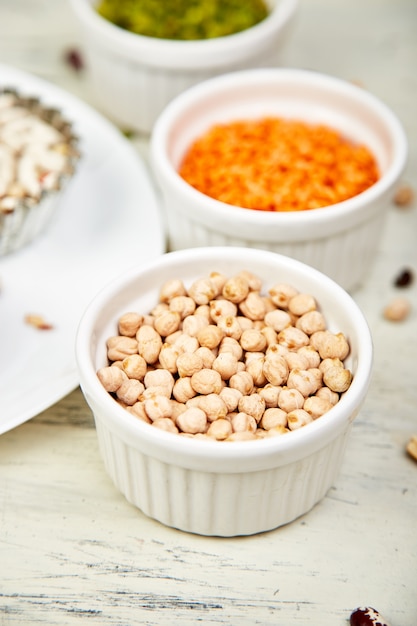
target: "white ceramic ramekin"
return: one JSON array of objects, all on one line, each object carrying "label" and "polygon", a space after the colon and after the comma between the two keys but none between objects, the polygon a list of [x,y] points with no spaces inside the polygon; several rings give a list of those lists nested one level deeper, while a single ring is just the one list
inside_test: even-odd
[{"label": "white ceramic ramekin", "polygon": [[95,0],[70,0],[81,28],[83,43],[94,94],[100,109],[116,123],[141,131],[149,132],[156,118],[170,100],[190,86],[208,78],[232,70],[275,64],[281,47],[285,42],[287,31],[296,10],[297,0],[269,0],[271,11],[267,18],[252,28],[230,36],[198,41],[177,41],[145,37],[131,33],[112,24],[100,16],[94,9]]},{"label": "white ceramic ramekin", "polygon": [[[236,245],[266,249],[290,256],[309,264],[327,274],[347,290],[352,290],[363,282],[377,250],[387,209],[406,163],[407,143],[401,124],[387,106],[365,90],[337,78],[310,71],[292,69],[268,68],[236,72],[211,79],[189,89],[168,105],[155,124],[151,139],[151,164],[163,196],[168,226],[168,243],[171,250],[189,247],[213,245]],[[214,124],[242,119],[255,119],[268,116],[292,118],[315,124],[321,123],[334,128],[353,141],[366,144],[376,157],[381,173],[380,180],[364,192],[351,199],[332,206],[314,210],[271,213],[230,206],[204,195],[184,181],[177,172],[181,159],[193,140],[205,132]]]},{"label": "white ceramic ramekin", "polygon": [[[76,341],[76,354],[82,391],[94,415],[100,448],[108,474],[125,497],[147,515],[169,526],[204,535],[230,536],[254,534],[281,526],[304,514],[320,501],[337,478],[351,426],[366,396],[371,372],[373,352],[371,336],[363,315],[351,297],[328,277],[297,261],[268,251],[229,247],[211,247],[172,252],[128,272],[102,290],[89,305],[80,323]],[[106,339],[115,334],[118,316],[128,311],[148,312],[156,304],[162,283],[171,278],[182,278],[186,285],[214,270],[230,276],[243,269],[249,269],[262,278],[265,289],[278,282],[286,282],[316,297],[326,318],[329,330],[344,332],[350,343],[351,351],[346,364],[354,375],[350,388],[330,411],[310,424],[283,436],[244,442],[213,442],[186,438],[160,430],[133,417],[107,393],[96,375],[97,370],[107,364]]]}]

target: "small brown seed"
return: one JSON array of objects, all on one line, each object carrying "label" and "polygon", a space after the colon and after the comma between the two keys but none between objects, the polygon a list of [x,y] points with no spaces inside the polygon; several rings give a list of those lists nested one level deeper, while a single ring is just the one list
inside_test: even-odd
[{"label": "small brown seed", "polygon": [[407,207],[412,204],[414,197],[413,189],[409,186],[405,185],[398,189],[394,196],[394,202],[397,206],[402,207]]},{"label": "small brown seed", "polygon": [[413,281],[413,274],[411,270],[407,268],[405,268],[398,274],[394,282],[395,287],[402,288],[407,287],[411,285]]},{"label": "small brown seed", "polygon": [[350,626],[389,626],[388,622],[381,616],[379,612],[374,609],[370,607],[360,607],[353,611],[350,617]]},{"label": "small brown seed", "polygon": [[404,321],[408,316],[411,310],[411,304],[409,300],[403,297],[399,297],[391,300],[391,301],[385,308],[383,312],[384,318],[390,321]]},{"label": "small brown seed", "polygon": [[417,461],[417,435],[413,435],[415,436],[412,436],[408,443],[407,442],[406,449],[407,453],[416,461]]}]

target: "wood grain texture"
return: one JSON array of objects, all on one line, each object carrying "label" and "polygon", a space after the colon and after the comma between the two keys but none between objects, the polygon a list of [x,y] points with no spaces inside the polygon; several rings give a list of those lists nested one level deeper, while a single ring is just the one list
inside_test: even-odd
[{"label": "wood grain texture", "polygon": [[[365,313],[375,341],[374,375],[365,405],[355,422],[339,479],[321,503],[306,515],[285,527],[253,537],[225,539],[199,537],[161,526],[130,505],[114,487],[103,469],[92,417],[79,388],[34,419],[0,437],[0,626],[75,624],[168,626],[173,623],[188,626],[197,624],[307,626],[348,626],[350,612],[360,605],[375,606],[393,626],[415,626],[417,613],[417,464],[404,453],[407,440],[417,432],[417,282],[403,292],[414,302],[411,317],[400,325],[386,322],[380,314],[388,299],[397,292],[392,282],[403,266],[417,271],[417,206],[401,210],[392,205],[379,255],[364,287],[353,296]],[[417,6],[414,0],[348,0],[303,0],[284,61],[289,65],[315,69],[357,81],[385,101],[401,119],[410,140],[410,156],[404,179],[417,191],[417,119],[416,115]],[[78,45],[78,31],[66,0],[2,0],[0,7],[0,61],[47,78],[93,105],[85,73],[76,73],[62,61],[66,48]],[[146,159],[148,145],[146,140],[136,137],[135,144]]]}]

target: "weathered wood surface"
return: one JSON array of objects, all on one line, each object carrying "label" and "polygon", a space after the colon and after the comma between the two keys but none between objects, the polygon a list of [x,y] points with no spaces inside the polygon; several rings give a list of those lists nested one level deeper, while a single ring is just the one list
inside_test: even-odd
[{"label": "weathered wood surface", "polygon": [[[375,344],[375,370],[368,398],[355,423],[339,479],[322,502],[307,515],[284,528],[254,537],[230,539],[204,538],[163,527],[132,507],[114,488],[103,469],[91,415],[79,389],[27,423],[0,437],[0,625],[5,626],[40,624],[160,625],[181,624],[347,626],[350,613],[358,605],[372,605],[395,626],[414,626],[417,622],[417,464],[404,453],[409,436],[417,433],[417,283],[406,291],[415,307],[407,323],[391,324],[383,320],[380,312],[393,293],[392,278],[406,265],[417,271],[417,205],[405,211],[392,206],[379,256],[364,288],[354,295],[369,321]],[[417,119],[416,115],[417,5],[413,0],[348,0],[303,0],[285,61],[288,65],[313,68],[359,82],[384,100],[400,117],[410,139],[410,158],[405,178],[417,191]],[[66,0],[2,0],[0,7],[0,61],[37,74],[92,103],[86,80],[63,63],[63,51],[78,44],[78,33]],[[138,149],[146,156],[146,140],[137,139]]]}]

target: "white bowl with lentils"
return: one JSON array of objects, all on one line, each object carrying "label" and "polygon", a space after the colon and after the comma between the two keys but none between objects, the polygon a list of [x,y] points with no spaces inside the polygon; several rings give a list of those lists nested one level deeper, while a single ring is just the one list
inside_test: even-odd
[{"label": "white bowl with lentils", "polygon": [[149,516],[169,526],[204,535],[230,536],[254,534],[281,526],[304,514],[320,501],[337,478],[351,426],[365,398],[371,373],[373,352],[370,331],[361,311],[347,292],[328,277],[298,261],[267,251],[239,248],[208,247],[171,252],[139,268],[132,269],[101,291],[90,304],[80,323],[75,347],[82,391],[94,415],[102,455],[107,472],[126,498]]},{"label": "white bowl with lentils", "polygon": [[160,188],[166,216],[169,250],[201,246],[236,246],[268,250],[289,256],[308,264],[328,275],[350,292],[365,283],[377,252],[387,212],[393,199],[407,161],[407,138],[399,120],[385,104],[366,90],[336,77],[309,70],[271,67],[235,71],[203,81],[181,93],[167,105],[156,121],[151,136],[150,159],[154,176]]}]

